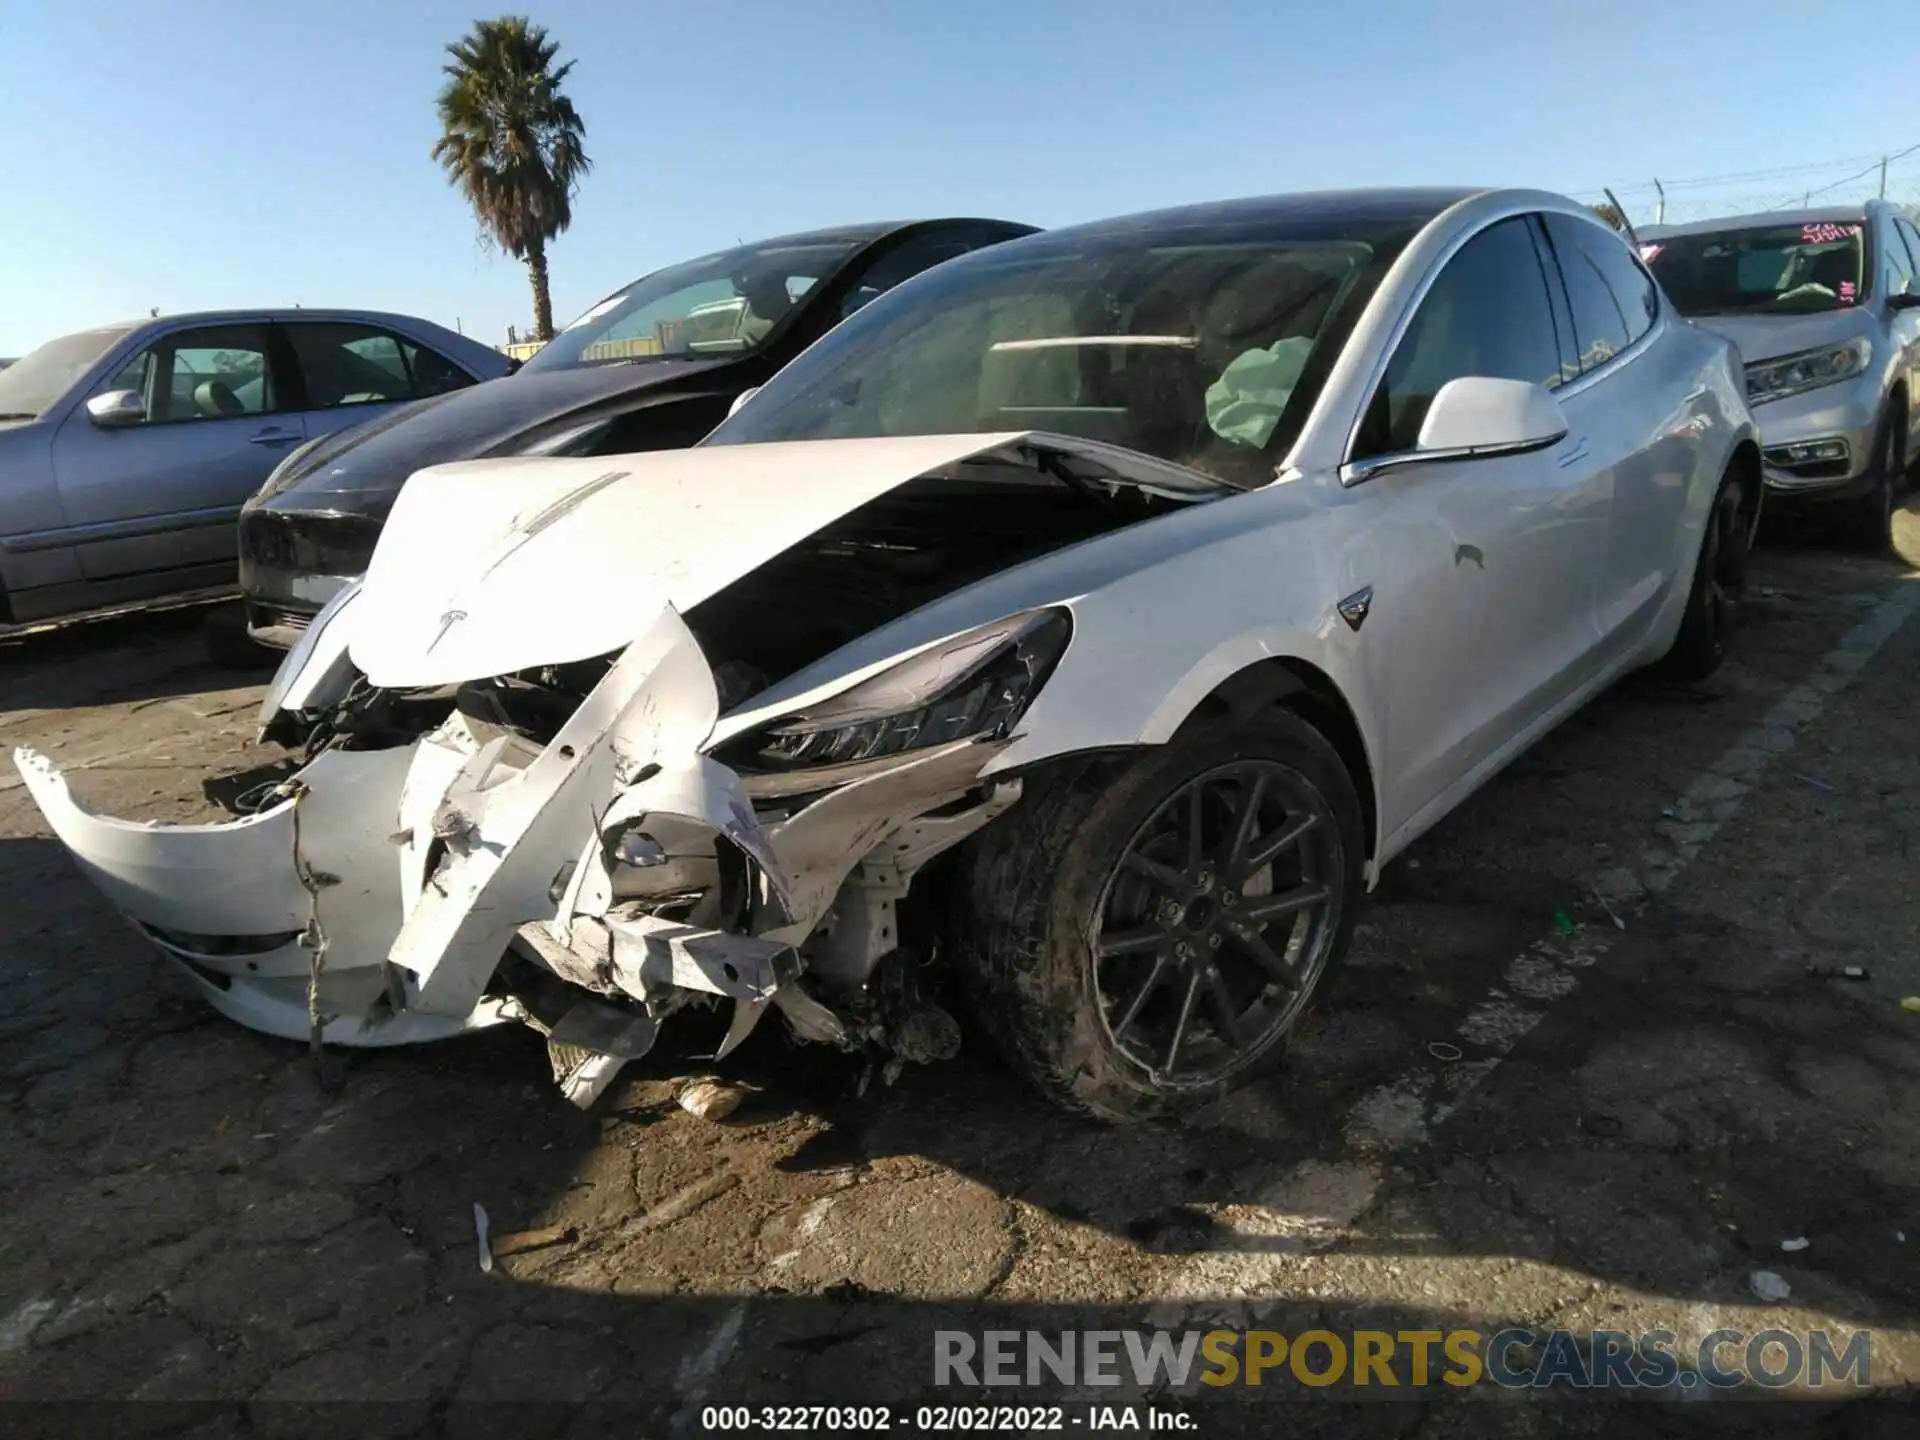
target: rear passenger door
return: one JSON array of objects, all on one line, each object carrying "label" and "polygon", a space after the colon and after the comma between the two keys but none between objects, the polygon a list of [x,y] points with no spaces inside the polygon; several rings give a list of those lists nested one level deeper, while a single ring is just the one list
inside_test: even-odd
[{"label": "rear passenger door", "polygon": [[1682,371],[1678,356],[1652,342],[1663,304],[1657,287],[1623,239],[1599,223],[1560,212],[1543,216],[1555,268],[1568,296],[1580,372],[1558,394],[1573,437],[1585,448],[1607,519],[1595,563],[1588,566],[1602,664],[1640,643],[1677,577],[1677,537],[1684,522],[1687,485],[1704,438],[1690,423],[1698,380]]},{"label": "rear passenger door", "polygon": [[330,320],[289,320],[277,325],[297,381],[296,399],[308,438],[329,434],[384,414],[401,404],[475,383],[474,378],[447,358],[411,338],[367,322]]},{"label": "rear passenger door", "polygon": [[164,593],[170,573],[204,571],[180,581],[190,585],[228,580],[237,561],[234,525],[239,508],[286,452],[305,438],[299,415],[285,409],[286,378],[270,345],[270,325],[262,322],[190,326],[163,332],[96,386],[93,394],[133,389],[145,400],[145,418],[137,425],[106,429],[93,424],[85,406],[77,406],[59,428],[53,443],[55,476],[83,575],[90,581],[128,587],[127,594]]}]

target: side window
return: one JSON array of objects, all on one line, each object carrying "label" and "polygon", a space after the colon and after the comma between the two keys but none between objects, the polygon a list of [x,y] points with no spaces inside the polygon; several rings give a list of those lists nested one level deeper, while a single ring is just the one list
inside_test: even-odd
[{"label": "side window", "polygon": [[420,397],[432,396],[467,387],[477,383],[474,377],[438,353],[414,342],[402,340],[400,347],[411,375],[415,396]]},{"label": "side window", "polygon": [[1531,217],[1530,224],[1538,258],[1549,292],[1560,360],[1559,369],[1550,390],[1578,379],[1581,373],[1579,347],[1568,295],[1544,227],[1544,216],[1537,214]]},{"label": "side window", "polygon": [[1889,232],[1884,248],[1888,257],[1891,277],[1887,295],[1901,294],[1915,277],[1915,265],[1920,262],[1920,256],[1911,253],[1920,247],[1920,235],[1916,235],[1911,225],[1903,219],[1896,219],[1889,228]]},{"label": "side window", "polygon": [[[353,322],[291,321],[282,324],[304,382],[307,408],[318,409],[404,401],[454,388],[468,380],[441,357],[387,331]],[[449,372],[460,377],[453,383]]]},{"label": "side window", "polygon": [[144,399],[147,425],[266,414],[278,408],[278,397],[268,357],[266,325],[227,325],[186,330],[163,336],[121,368],[106,388],[136,390]]},{"label": "side window", "polygon": [[1596,239],[1611,239],[1604,232],[1565,215],[1550,212],[1543,217],[1569,298],[1583,375],[1599,367],[1630,345],[1635,336],[1610,285],[1595,260],[1583,232],[1594,228]]},{"label": "side window", "polygon": [[1657,288],[1640,263],[1620,240],[1593,227],[1582,227],[1593,231],[1592,237],[1582,236],[1582,245],[1600,271],[1613,295],[1627,328],[1629,343],[1637,341],[1652,329],[1660,311]]},{"label": "side window", "polygon": [[842,302],[840,318],[845,318],[890,289],[937,264],[977,248],[967,238],[953,231],[934,231],[914,237],[886,252],[854,278]]},{"label": "side window", "polygon": [[1549,294],[1528,219],[1521,217],[1499,222],[1475,237],[1451,258],[1425,296],[1393,355],[1368,410],[1353,458],[1413,450],[1434,395],[1450,380],[1470,376],[1525,380],[1550,386],[1560,382],[1561,361]]}]

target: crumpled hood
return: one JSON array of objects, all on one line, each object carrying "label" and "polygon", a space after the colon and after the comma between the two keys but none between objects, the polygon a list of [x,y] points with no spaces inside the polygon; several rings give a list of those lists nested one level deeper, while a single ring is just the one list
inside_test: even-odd
[{"label": "crumpled hood", "polygon": [[673,385],[734,363],[732,356],[710,361],[646,361],[519,373],[425,400],[339,433],[301,458],[293,483],[265,503],[268,509],[296,513],[347,513],[382,518],[410,475],[422,468],[481,456],[527,432],[607,401]]},{"label": "crumpled hood", "polygon": [[1860,334],[1876,332],[1879,324],[1871,311],[1857,307],[1808,315],[1779,316],[1713,315],[1693,317],[1693,323],[1734,343],[1744,364],[1749,364],[1841,342]]},{"label": "crumpled hood", "polygon": [[575,459],[504,459],[435,467],[414,475],[394,506],[357,598],[344,614],[350,659],[376,687],[423,688],[593,658],[626,647],[667,605],[683,613],[849,512],[920,476],[973,456],[1024,444],[1046,449],[1103,477],[1195,500],[1233,491],[1224,482],[1110,445],[1033,432],[742,444]]},{"label": "crumpled hood", "polygon": [[414,476],[395,504],[350,616],[349,657],[375,686],[435,686],[604,655],[629,643],[668,604],[682,613],[840,516],[921,474],[1019,438],[993,434],[736,445],[580,459],[504,459],[433,467]]}]

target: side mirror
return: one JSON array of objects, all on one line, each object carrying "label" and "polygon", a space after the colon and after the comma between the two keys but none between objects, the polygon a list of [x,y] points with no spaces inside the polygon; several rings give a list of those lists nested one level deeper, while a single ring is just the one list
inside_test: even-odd
[{"label": "side mirror", "polygon": [[1565,437],[1569,429],[1555,397],[1544,386],[1531,382],[1469,375],[1445,382],[1429,405],[1414,449],[1370,457],[1343,467],[1340,480],[1347,485],[1358,483],[1382,472],[1404,466],[1517,454],[1546,448]]},{"label": "side mirror", "polygon": [[741,392],[732,402],[728,411],[727,418],[730,419],[740,411],[745,405],[762,387],[755,386]]},{"label": "side mirror", "polygon": [[144,401],[139,391],[124,389],[109,391],[89,399],[86,406],[91,422],[102,428],[123,428],[143,423],[146,418]]},{"label": "side mirror", "polygon": [[1546,447],[1564,437],[1569,429],[1555,397],[1542,384],[1470,375],[1447,382],[1434,397],[1422,425],[1417,444],[1418,452],[1434,452],[1433,458],[1508,454]]}]

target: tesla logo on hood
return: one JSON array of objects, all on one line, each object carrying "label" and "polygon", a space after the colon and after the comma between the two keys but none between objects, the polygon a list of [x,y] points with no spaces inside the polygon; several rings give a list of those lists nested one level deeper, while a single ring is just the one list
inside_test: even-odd
[{"label": "tesla logo on hood", "polygon": [[440,628],[434,640],[428,647],[428,654],[439,644],[454,625],[468,618],[467,612],[455,609],[443,613],[439,618]]}]

